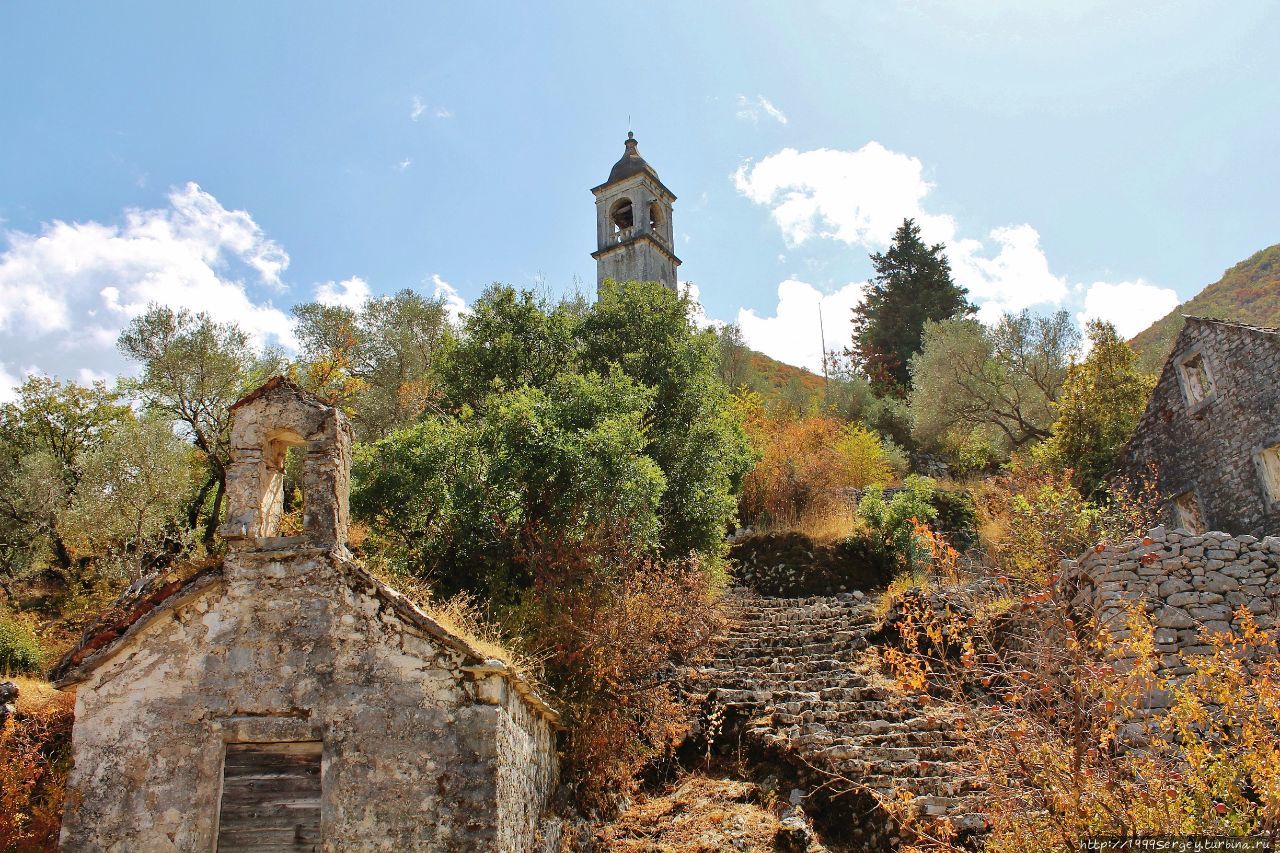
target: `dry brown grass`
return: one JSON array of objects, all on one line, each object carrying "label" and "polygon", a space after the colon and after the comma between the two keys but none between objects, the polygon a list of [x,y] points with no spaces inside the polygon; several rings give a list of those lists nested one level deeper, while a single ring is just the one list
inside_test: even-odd
[{"label": "dry brown grass", "polygon": [[760,523],[754,530],[758,533],[797,532],[803,534],[818,544],[826,544],[850,537],[862,531],[865,527],[852,503],[839,502],[814,507],[800,515],[785,515]]},{"label": "dry brown grass", "polygon": [[6,679],[12,681],[18,686],[19,696],[16,705],[18,712],[28,714],[35,713],[44,709],[52,702],[62,702],[67,694],[58,690],[49,682],[41,678],[18,676],[13,676]]},{"label": "dry brown grass", "polygon": [[499,626],[491,620],[475,597],[466,593],[459,593],[447,598],[439,598],[427,582],[412,576],[385,573],[369,567],[374,574],[422,610],[443,628],[462,639],[483,656],[502,661],[534,685],[540,684],[541,660],[515,650],[507,643]]},{"label": "dry brown grass", "polygon": [[[727,850],[767,851],[775,849],[774,838],[781,826],[771,798],[751,784],[727,779],[713,779],[701,774],[692,774],[682,778],[660,794],[640,797],[629,809],[597,834],[596,840],[604,850],[637,853],[709,853]],[[815,844],[810,847],[811,853],[824,849]]]}]

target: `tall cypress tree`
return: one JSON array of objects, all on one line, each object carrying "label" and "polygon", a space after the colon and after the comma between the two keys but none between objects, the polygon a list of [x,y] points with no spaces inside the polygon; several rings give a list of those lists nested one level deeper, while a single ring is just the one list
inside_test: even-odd
[{"label": "tall cypress tree", "polygon": [[909,359],[921,349],[924,324],[930,320],[938,321],[974,311],[964,288],[954,283],[943,244],[926,245],[920,238],[920,229],[912,219],[906,219],[897,230],[887,251],[870,255],[876,274],[862,303],[854,309],[852,355],[856,363],[868,377],[877,393],[902,396],[910,385]]}]

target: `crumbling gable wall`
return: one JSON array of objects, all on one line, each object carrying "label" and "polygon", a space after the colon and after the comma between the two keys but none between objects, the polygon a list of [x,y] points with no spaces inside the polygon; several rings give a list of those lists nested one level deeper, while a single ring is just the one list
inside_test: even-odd
[{"label": "crumbling gable wall", "polygon": [[1197,533],[1214,530],[1261,535],[1280,533],[1280,504],[1268,490],[1267,450],[1280,444],[1280,333],[1221,321],[1188,317],[1125,454],[1125,469],[1132,475],[1141,474],[1150,462],[1157,464],[1160,493],[1169,499],[1167,525],[1195,528]]},{"label": "crumbling gable wall", "polygon": [[[61,842],[63,850],[182,851],[218,849],[221,813],[233,814],[230,756],[246,753],[241,744],[280,744],[320,781],[306,797],[292,790],[264,810],[254,804],[244,834],[291,849],[360,850],[531,850],[557,778],[553,712],[503,662],[488,660],[345,557],[345,480],[350,458],[349,431],[341,414],[279,380],[238,406],[233,434],[235,461],[228,475],[230,550],[220,570],[203,572],[127,626],[121,636],[101,648],[88,645],[66,658],[61,683],[77,685],[74,757]],[[278,514],[271,504],[280,469],[270,444],[307,440],[307,510],[319,509],[296,538],[274,536]],[[244,790],[280,783],[269,776],[249,779]],[[254,830],[261,814],[270,826]]]}]

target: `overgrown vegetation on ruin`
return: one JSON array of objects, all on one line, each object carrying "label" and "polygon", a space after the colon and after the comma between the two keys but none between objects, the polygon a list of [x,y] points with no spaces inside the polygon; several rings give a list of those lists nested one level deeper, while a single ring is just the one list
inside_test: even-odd
[{"label": "overgrown vegetation on ruin", "polygon": [[[1153,526],[1161,503],[1152,472],[1131,482],[1110,476],[1152,385],[1113,328],[1091,324],[1086,355],[1067,317],[1012,316],[986,327],[964,316],[965,299],[936,262],[928,268],[936,299],[903,321],[875,307],[898,305],[912,283],[893,258],[937,256],[906,224],[883,261],[883,292],[861,312],[856,345],[826,383],[763,376],[734,329],[699,330],[687,298],[652,284],[608,284],[594,304],[493,285],[455,322],[440,303],[408,290],[352,308],[313,304],[296,307],[298,357],[256,349],[240,329],[155,306],[126,329],[119,346],[139,361],[140,373],[113,389],[32,377],[0,412],[0,670],[38,673],[132,580],[182,561],[218,558],[231,402],[278,371],[349,413],[356,430],[352,545],[375,572],[412,592],[448,626],[542,682],[565,715],[565,775],[583,811],[603,818],[628,805],[643,773],[673,756],[697,710],[684,704],[676,682],[708,654],[727,617],[718,599],[734,580],[783,596],[884,585],[885,668],[902,690],[949,709],[973,758],[969,779],[986,820],[988,850],[1068,847],[1083,833],[1164,830],[1240,833],[1275,829],[1280,818],[1280,689],[1271,634],[1255,625],[1239,637],[1219,637],[1183,683],[1157,683],[1151,668],[1151,626],[1136,619],[1121,638],[1074,615],[1057,580],[1062,559]],[[55,833],[70,709],[55,702],[19,713],[0,733],[0,844],[46,846]],[[960,845],[955,827],[921,820],[906,798],[882,804],[926,849]],[[1130,744],[1135,704],[1155,689],[1175,696],[1158,737]],[[286,510],[298,515],[297,467],[286,469]],[[726,533],[735,532],[736,567],[727,558]]]},{"label": "overgrown vegetation on ruin", "polygon": [[[1090,836],[1263,835],[1280,831],[1280,668],[1276,662],[1276,633],[1260,629],[1246,607],[1236,612],[1242,631],[1203,634],[1203,654],[1185,656],[1190,674],[1176,678],[1160,670],[1154,623],[1136,606],[1121,624],[1105,625],[1082,618],[1064,584],[1001,577],[993,588],[981,567],[967,566],[942,538],[921,527],[917,531],[929,550],[928,586],[898,591],[888,605],[897,642],[880,652],[885,665],[904,691],[930,701],[955,720],[954,735],[972,757],[963,784],[971,792],[970,809],[984,817],[983,850],[1078,850],[1079,839]],[[908,791],[882,802],[917,850],[961,850],[971,843],[953,822],[921,816]]]}]

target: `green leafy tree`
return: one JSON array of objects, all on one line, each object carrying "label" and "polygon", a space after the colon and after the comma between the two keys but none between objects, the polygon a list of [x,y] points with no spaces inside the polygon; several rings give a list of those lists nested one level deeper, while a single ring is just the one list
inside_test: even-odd
[{"label": "green leafy tree", "polygon": [[542,388],[526,387],[490,396],[483,408],[472,417],[428,419],[360,450],[351,505],[357,516],[372,522],[383,538],[381,554],[399,570],[431,578],[447,591],[481,591],[497,601],[513,601],[531,578],[523,556],[537,551],[536,537],[552,535],[572,542],[603,520],[624,519],[635,546],[652,552],[658,546],[658,503],[665,483],[660,469],[644,452],[647,441],[645,421],[652,393],[617,370],[605,376],[564,374]]},{"label": "green leafy tree", "polygon": [[1055,414],[1054,408],[1067,374],[1072,351],[1079,345],[1079,335],[1069,314],[1063,310],[1049,317],[1033,317],[1026,312],[1003,316],[993,329],[973,319],[956,318],[925,324],[922,350],[911,359],[912,386],[909,399],[914,439],[924,445],[960,447],[973,440],[996,447],[1004,454],[1048,437]]},{"label": "green leafy tree", "polygon": [[1056,409],[1058,416],[1042,449],[1042,458],[1059,468],[1074,470],[1074,483],[1086,496],[1096,496],[1104,489],[1107,476],[1114,471],[1121,451],[1134,432],[1156,379],[1138,368],[1138,356],[1110,323],[1095,320],[1089,322],[1086,331],[1092,346],[1084,360],[1069,367]]},{"label": "green leafy tree", "polygon": [[720,554],[724,533],[736,517],[736,494],[753,462],[749,442],[729,402],[729,392],[719,374],[718,343],[714,332],[698,330],[690,319],[692,300],[656,283],[631,282],[619,283],[607,279],[581,325],[582,359],[586,368],[606,375],[613,365],[642,385],[654,390],[647,416],[649,427],[647,453],[663,471],[667,485],[660,508],[662,548],[675,557],[694,551],[708,556]]},{"label": "green leafy tree", "polygon": [[417,419],[427,410],[437,393],[432,370],[447,330],[447,316],[442,300],[428,298],[407,288],[390,297],[368,300],[358,309],[309,302],[293,308],[301,358],[294,371],[302,385],[324,399],[345,409],[351,416],[360,440],[375,440]]},{"label": "green leafy tree", "polygon": [[920,230],[913,220],[907,218],[897,230],[887,251],[870,255],[875,273],[862,303],[854,309],[852,356],[856,365],[867,375],[878,394],[903,395],[910,384],[909,364],[911,357],[920,350],[924,326],[930,320],[937,321],[968,313],[973,309],[966,299],[967,291],[952,281],[950,266],[942,244],[926,245],[920,238]]},{"label": "green leafy tree", "polygon": [[760,379],[752,364],[752,352],[746,344],[740,327],[735,323],[724,326],[717,331],[720,376],[726,387],[735,392],[744,387],[754,390]]},{"label": "green leafy tree", "polygon": [[119,336],[118,347],[127,356],[142,363],[141,377],[121,382],[122,387],[137,395],[153,410],[180,424],[207,464],[208,472],[187,508],[188,526],[194,530],[200,523],[200,513],[206,506],[203,539],[210,544],[221,515],[229,453],[230,405],[257,384],[283,368],[279,354],[257,352],[246,333],[234,324],[215,323],[208,315],[154,305],[134,320]]},{"label": "green leafy tree", "polygon": [[532,291],[495,284],[486,289],[464,317],[459,334],[446,340],[440,361],[440,376],[446,400],[456,408],[465,406],[478,407],[493,392],[525,386],[545,387],[560,373],[577,371],[579,343],[577,335],[585,305],[579,300],[569,300],[553,305]]},{"label": "green leafy tree", "polygon": [[0,558],[6,573],[13,575],[42,564],[70,582],[82,567],[69,546],[60,520],[81,479],[83,459],[133,416],[118,395],[99,383],[89,386],[61,382],[45,377],[30,377],[18,390],[15,400],[0,407]]},{"label": "green leafy tree", "polygon": [[61,521],[77,550],[105,557],[113,555],[131,576],[138,577],[145,572],[149,558],[165,548],[165,540],[180,536],[191,489],[190,448],[175,435],[170,424],[155,417],[139,421],[131,419],[82,457],[80,481]]}]

